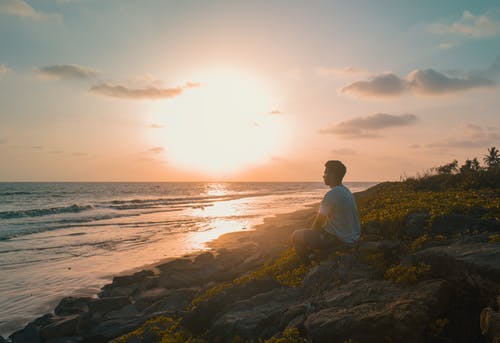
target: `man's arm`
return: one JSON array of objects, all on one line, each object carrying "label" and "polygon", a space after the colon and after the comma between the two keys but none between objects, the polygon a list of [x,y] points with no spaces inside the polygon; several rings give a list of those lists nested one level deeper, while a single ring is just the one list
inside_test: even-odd
[{"label": "man's arm", "polygon": [[321,230],[325,226],[326,220],[327,219],[326,216],[320,213],[318,213],[312,225],[312,229],[315,230]]}]

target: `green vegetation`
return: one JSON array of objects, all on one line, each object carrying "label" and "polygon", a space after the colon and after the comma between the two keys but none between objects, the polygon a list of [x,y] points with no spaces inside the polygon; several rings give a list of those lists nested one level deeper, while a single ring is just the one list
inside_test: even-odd
[{"label": "green vegetation", "polygon": [[385,274],[385,278],[399,284],[403,284],[407,285],[414,284],[424,279],[427,274],[430,270],[430,266],[422,263],[418,265],[406,266],[399,264],[392,267],[387,270]]},{"label": "green vegetation", "polygon": [[277,259],[272,262],[265,264],[260,268],[233,280],[219,284],[207,290],[193,300],[189,308],[189,309],[193,309],[200,303],[223,291],[235,286],[244,284],[253,280],[263,279],[269,277],[274,279],[285,286],[294,287],[300,286],[304,277],[308,272],[310,267],[300,263],[299,259],[292,248],[289,248],[282,253]]},{"label": "green vegetation", "polygon": [[[425,264],[405,266],[399,263],[404,254],[420,250],[427,242],[442,241],[464,234],[480,234],[475,228],[465,227],[458,232],[445,235],[432,233],[431,229],[437,220],[441,220],[442,225],[446,225],[446,217],[456,215],[471,217],[480,221],[498,223],[500,219],[500,160],[497,148],[491,147],[483,159],[485,166],[481,166],[477,158],[467,159],[461,167],[456,160],[448,164],[435,168],[416,178],[408,178],[401,182],[387,182],[376,186],[358,197],[357,201],[362,225],[362,240],[399,240],[404,248],[395,256],[388,257],[379,250],[367,252],[362,258],[381,272],[385,279],[401,285],[411,285],[423,280],[430,271],[430,266]],[[289,248],[274,260],[267,263],[259,268],[233,280],[221,283],[204,291],[192,301],[186,310],[193,310],[201,303],[231,288],[259,279],[272,278],[284,286],[293,287],[300,287],[310,268],[301,264],[293,249]],[[213,338],[194,337],[181,324],[181,318],[158,317],[147,322],[137,330],[119,338],[117,342],[134,342],[138,341],[157,342],[189,342],[193,343],[213,341]],[[258,342],[269,343],[293,343],[306,342],[297,329],[292,328],[284,331],[278,336],[264,341],[259,338]],[[447,318],[435,320],[429,329],[430,334],[440,336],[450,323]],[[421,235],[409,237],[404,229],[412,215],[422,219],[416,224]],[[488,236],[491,243],[500,243],[500,233],[493,233]],[[332,259],[348,251],[338,251],[322,258]],[[233,343],[246,342],[241,337],[234,337]]]}]

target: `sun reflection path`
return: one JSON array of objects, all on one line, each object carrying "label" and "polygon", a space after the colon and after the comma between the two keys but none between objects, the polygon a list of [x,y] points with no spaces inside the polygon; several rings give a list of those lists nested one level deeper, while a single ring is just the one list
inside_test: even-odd
[{"label": "sun reflection path", "polygon": [[[226,233],[237,231],[249,228],[252,222],[248,214],[250,211],[248,199],[242,198],[238,199],[217,202],[209,206],[192,208],[189,215],[195,217],[203,218],[208,221],[208,229],[200,232],[193,233],[188,240],[194,249],[206,249],[206,243],[213,240]],[[227,184],[219,183],[212,183],[206,185],[206,194],[210,196],[223,196],[232,194]]]}]

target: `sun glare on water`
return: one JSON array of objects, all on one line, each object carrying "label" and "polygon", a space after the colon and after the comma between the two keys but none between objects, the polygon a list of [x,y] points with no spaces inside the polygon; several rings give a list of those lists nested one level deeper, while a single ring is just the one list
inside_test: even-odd
[{"label": "sun glare on water", "polygon": [[232,174],[246,167],[257,165],[268,161],[271,157],[281,153],[286,145],[286,124],[282,114],[276,114],[277,106],[272,94],[264,85],[246,73],[231,71],[214,71],[193,77],[193,81],[200,82],[200,86],[186,90],[183,95],[165,103],[159,108],[157,119],[165,124],[165,128],[156,140],[164,147],[166,159],[177,167],[198,171],[213,176],[223,176]]}]

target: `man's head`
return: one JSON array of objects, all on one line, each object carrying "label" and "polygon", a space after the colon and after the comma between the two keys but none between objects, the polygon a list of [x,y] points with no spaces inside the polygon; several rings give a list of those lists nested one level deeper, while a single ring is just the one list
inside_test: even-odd
[{"label": "man's head", "polygon": [[323,177],[325,185],[334,186],[342,183],[343,178],[346,173],[346,168],[344,164],[340,161],[336,160],[330,160],[325,163],[325,169]]}]

